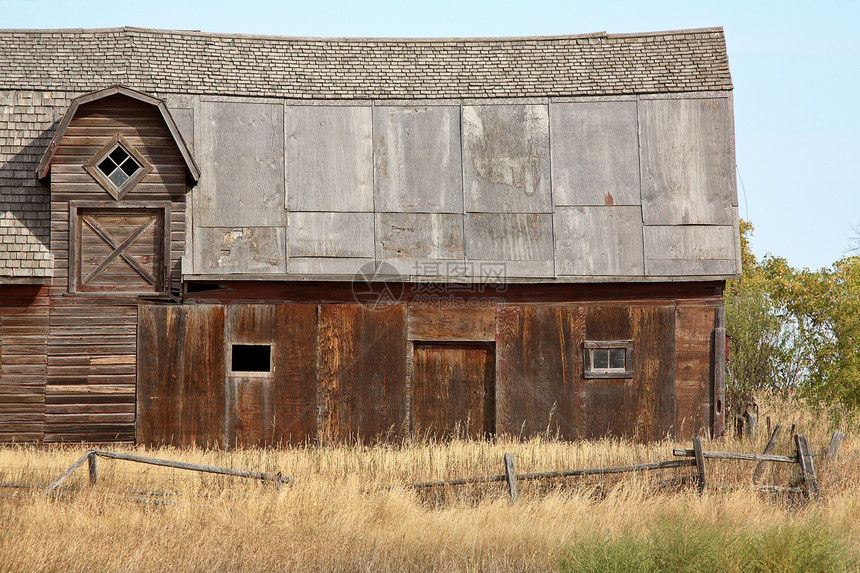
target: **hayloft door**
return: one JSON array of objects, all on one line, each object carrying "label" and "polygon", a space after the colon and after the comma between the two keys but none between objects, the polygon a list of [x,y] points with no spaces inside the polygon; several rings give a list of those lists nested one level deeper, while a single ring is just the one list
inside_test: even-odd
[{"label": "hayloft door", "polygon": [[99,292],[157,293],[167,291],[167,265],[169,249],[169,205],[126,205],[116,208],[109,208],[96,204],[71,202],[70,207],[70,259],[69,292]]}]

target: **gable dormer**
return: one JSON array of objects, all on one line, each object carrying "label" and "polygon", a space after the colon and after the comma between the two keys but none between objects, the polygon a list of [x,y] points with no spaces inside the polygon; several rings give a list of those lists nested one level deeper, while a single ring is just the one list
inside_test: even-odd
[{"label": "gable dormer", "polygon": [[184,248],[185,224],[184,219],[186,191],[199,179],[199,170],[169,111],[162,101],[119,85],[79,97],[72,101],[38,167],[38,177],[51,177],[52,251],[69,255],[56,257],[55,277],[68,276],[68,293],[124,293],[131,294],[166,293],[179,288],[181,258]]}]

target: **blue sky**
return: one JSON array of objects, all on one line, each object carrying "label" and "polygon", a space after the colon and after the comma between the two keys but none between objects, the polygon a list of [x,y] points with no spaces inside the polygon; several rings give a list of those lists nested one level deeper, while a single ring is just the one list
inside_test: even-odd
[{"label": "blue sky", "polygon": [[49,28],[134,26],[214,32],[326,37],[443,37],[565,35],[598,32],[621,33],[719,26],[725,29],[734,87],[737,163],[744,186],[739,183],[740,216],[750,219],[757,228],[751,245],[759,257],[767,253],[785,257],[792,266],[816,268],[830,265],[846,253],[860,220],[860,62],[860,0],[842,0],[813,2],[773,1],[594,1],[510,0],[362,1],[335,0],[266,2],[258,1],[190,1],[106,2],[54,0],[0,0],[0,28]]}]

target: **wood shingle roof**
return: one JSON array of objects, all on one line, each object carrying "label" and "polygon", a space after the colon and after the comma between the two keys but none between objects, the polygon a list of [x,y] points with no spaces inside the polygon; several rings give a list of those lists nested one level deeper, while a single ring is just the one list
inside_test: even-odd
[{"label": "wood shingle roof", "polygon": [[87,92],[119,83],[149,93],[188,93],[321,99],[534,97],[663,93],[726,90],[732,89],[723,31],[719,28],[646,34],[490,39],[306,39],[123,28],[98,30],[0,31],[0,88]]}]

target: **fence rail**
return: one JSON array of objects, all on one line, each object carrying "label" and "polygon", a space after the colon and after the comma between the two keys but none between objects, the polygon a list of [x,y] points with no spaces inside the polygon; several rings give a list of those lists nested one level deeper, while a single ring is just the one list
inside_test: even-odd
[{"label": "fence rail", "polygon": [[90,450],[45,488],[44,492],[48,494],[57,488],[65,479],[87,461],[91,485],[97,483],[98,477],[97,459],[100,457],[109,459],[122,460],[177,469],[255,479],[274,482],[278,487],[283,484],[287,484],[293,481],[292,477],[284,476],[279,472],[274,474],[247,470],[183,462],[101,450]]}]

